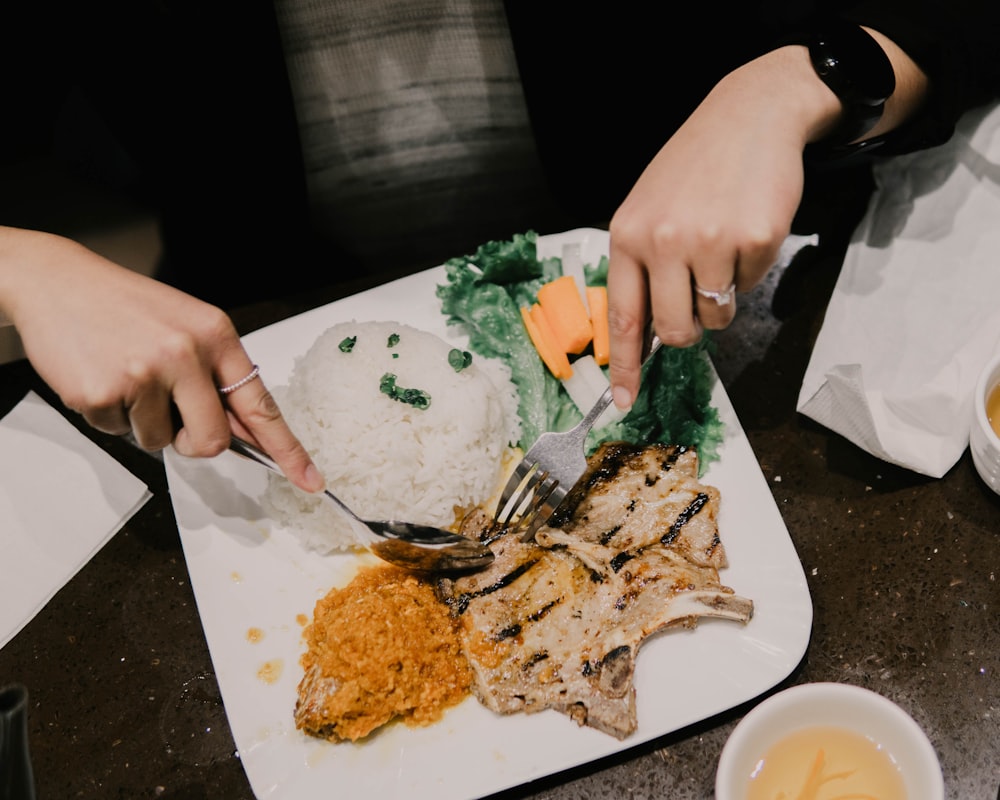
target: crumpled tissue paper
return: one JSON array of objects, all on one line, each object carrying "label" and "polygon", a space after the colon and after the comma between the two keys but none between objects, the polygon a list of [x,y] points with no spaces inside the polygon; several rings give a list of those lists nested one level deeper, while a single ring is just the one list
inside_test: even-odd
[{"label": "crumpled tissue paper", "polygon": [[889,160],[875,167],[876,189],[865,215],[854,234],[801,387],[797,409],[881,459],[932,477],[941,477],[959,460],[968,444],[974,387],[981,368],[1000,347],[1000,107],[999,103],[966,114],[951,141],[939,147]]}]

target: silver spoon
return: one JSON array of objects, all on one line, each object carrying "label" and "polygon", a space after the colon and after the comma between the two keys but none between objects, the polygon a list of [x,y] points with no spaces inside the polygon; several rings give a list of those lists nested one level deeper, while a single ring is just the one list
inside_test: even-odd
[{"label": "silver spoon", "polygon": [[[437,528],[392,520],[386,521],[364,521],[328,489],[324,493],[350,519],[354,530],[370,551],[382,559],[395,565],[418,571],[436,572],[470,570],[482,568],[493,562],[495,556],[486,546],[469,538]],[[279,474],[283,474],[279,466],[264,451],[233,435],[229,448],[237,454],[256,462]]]}]

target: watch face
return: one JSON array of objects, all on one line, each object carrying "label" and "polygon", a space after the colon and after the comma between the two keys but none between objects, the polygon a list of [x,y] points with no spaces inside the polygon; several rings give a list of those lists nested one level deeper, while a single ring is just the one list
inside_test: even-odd
[{"label": "watch face", "polygon": [[819,31],[809,46],[811,59],[818,76],[834,91],[845,105],[861,104],[871,106],[882,105],[895,90],[895,78],[891,62],[874,38],[858,25],[838,21]]}]

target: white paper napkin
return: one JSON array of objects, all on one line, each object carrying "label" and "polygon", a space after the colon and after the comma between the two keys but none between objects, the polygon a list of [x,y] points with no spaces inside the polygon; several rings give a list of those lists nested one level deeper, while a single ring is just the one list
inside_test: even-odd
[{"label": "white paper napkin", "polygon": [[798,402],[799,411],[839,433],[879,458],[933,477],[940,477],[960,458],[968,443],[973,388],[982,365],[1000,348],[1000,104],[969,113],[961,121],[953,140],[940,147],[887,161],[876,168],[877,189],[850,246],[804,379]]},{"label": "white paper napkin", "polygon": [[0,423],[0,649],[10,641],[151,496],[147,486],[77,430],[38,395],[31,392]]}]

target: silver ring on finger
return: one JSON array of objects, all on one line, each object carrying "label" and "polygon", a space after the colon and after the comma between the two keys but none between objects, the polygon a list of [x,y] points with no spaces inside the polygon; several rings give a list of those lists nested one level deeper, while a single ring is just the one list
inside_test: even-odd
[{"label": "silver ring on finger", "polygon": [[713,300],[720,307],[729,305],[733,300],[736,288],[733,282],[727,289],[719,291],[709,290],[702,287],[694,283],[694,290],[701,296],[707,299]]},{"label": "silver ring on finger", "polygon": [[249,374],[232,384],[218,388],[218,392],[223,395],[227,395],[241,388],[259,377],[260,370],[258,365],[255,364]]}]

